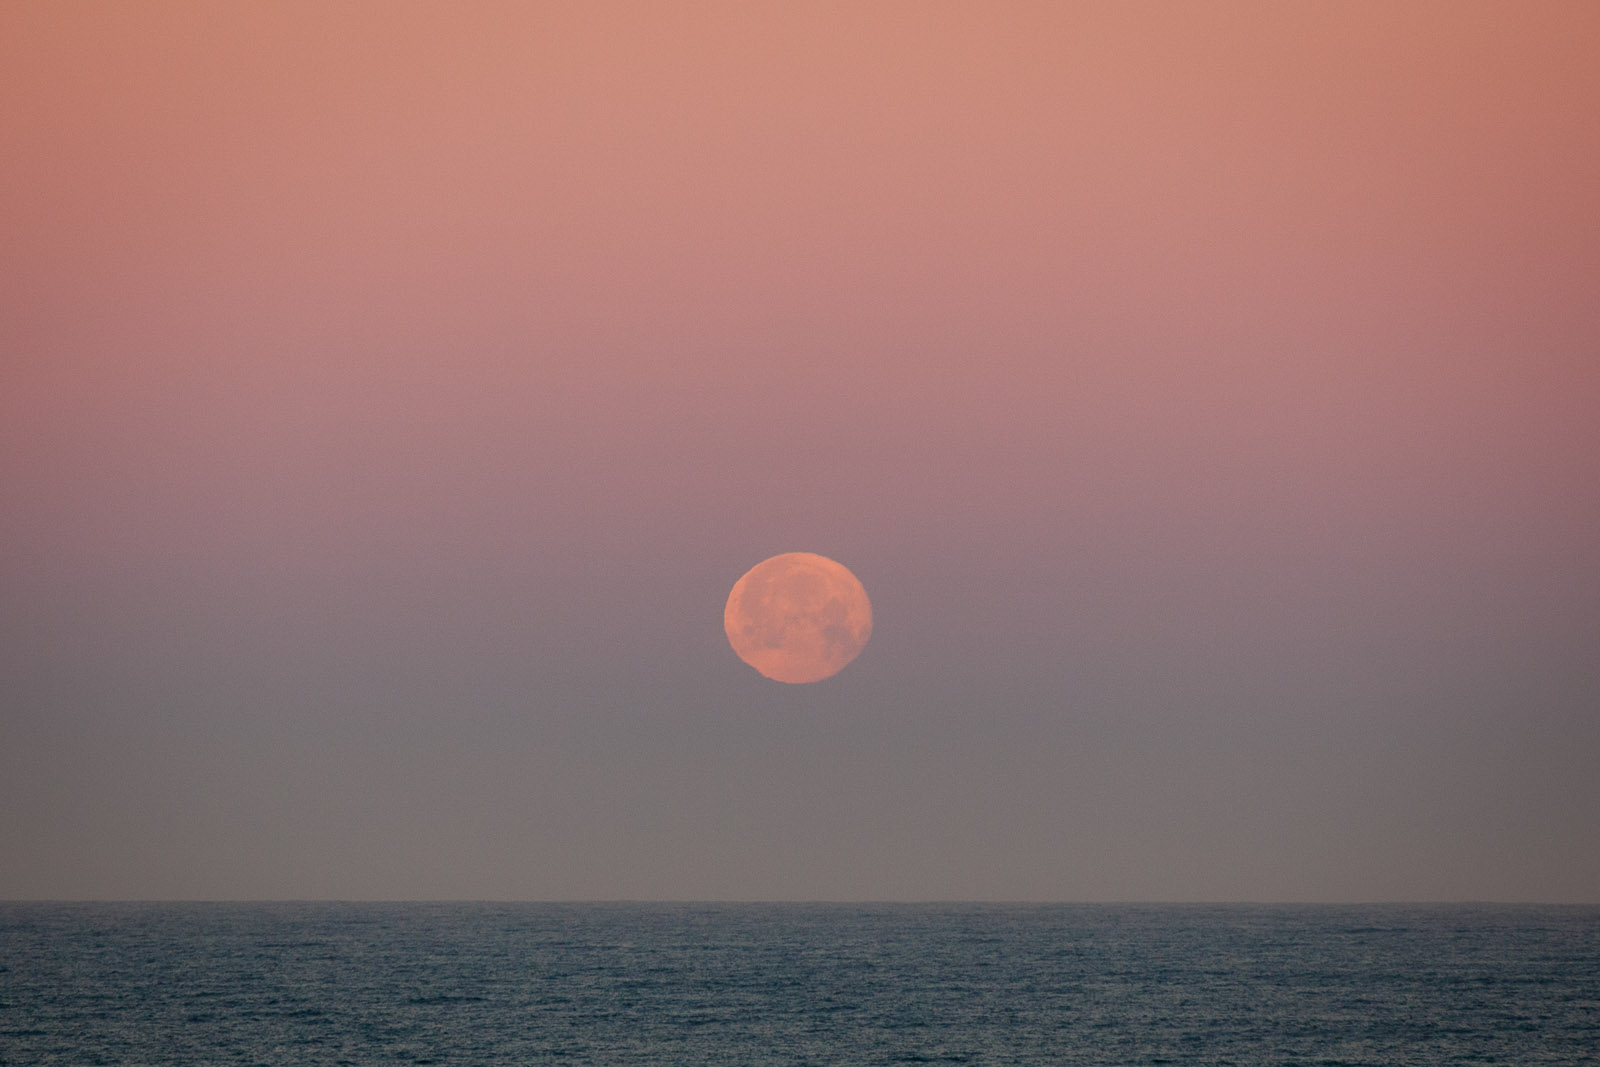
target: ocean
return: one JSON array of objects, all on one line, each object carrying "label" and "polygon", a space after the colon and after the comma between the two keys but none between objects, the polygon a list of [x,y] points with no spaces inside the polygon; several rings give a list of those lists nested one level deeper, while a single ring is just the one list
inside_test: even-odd
[{"label": "ocean", "polygon": [[1600,908],[1472,905],[1298,906],[1218,905],[263,903],[9,903],[0,903],[0,1064],[222,1065],[339,1064],[827,1065],[937,1063],[1016,1065],[1250,1064],[1575,1064],[1600,1062]]}]

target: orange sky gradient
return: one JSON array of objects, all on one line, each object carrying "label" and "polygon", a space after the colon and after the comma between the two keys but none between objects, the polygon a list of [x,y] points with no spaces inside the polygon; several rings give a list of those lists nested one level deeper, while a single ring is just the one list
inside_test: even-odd
[{"label": "orange sky gradient", "polygon": [[[0,16],[0,445],[1,851],[0,896],[186,896],[1206,899],[1599,899],[1600,569],[1600,8],[1592,4],[198,4],[10,4]],[[876,612],[874,644],[819,697],[767,693],[727,651],[717,624],[728,586],[760,558],[795,549],[837,557],[865,582]]]}]

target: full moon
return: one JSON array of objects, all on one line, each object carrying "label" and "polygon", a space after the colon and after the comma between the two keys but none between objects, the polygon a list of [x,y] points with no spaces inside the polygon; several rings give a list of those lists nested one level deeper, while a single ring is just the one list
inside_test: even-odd
[{"label": "full moon", "polygon": [[727,601],[724,616],[725,632],[734,651],[744,662],[769,679],[792,684],[810,683],[831,677],[856,658],[873,631],[871,606],[862,584],[844,565],[813,553],[793,552],[772,556],[753,567],[734,584]]}]

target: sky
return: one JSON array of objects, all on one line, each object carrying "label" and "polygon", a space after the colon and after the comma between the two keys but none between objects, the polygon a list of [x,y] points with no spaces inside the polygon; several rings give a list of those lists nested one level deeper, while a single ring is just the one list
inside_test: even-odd
[{"label": "sky", "polygon": [[[1600,5],[1589,3],[201,3],[17,3],[0,18],[0,858],[0,898],[1371,901],[1600,901]],[[785,551],[820,552],[849,566],[873,598],[874,636],[843,673],[810,686],[768,682],[735,657],[721,629],[727,591],[757,561]]]}]

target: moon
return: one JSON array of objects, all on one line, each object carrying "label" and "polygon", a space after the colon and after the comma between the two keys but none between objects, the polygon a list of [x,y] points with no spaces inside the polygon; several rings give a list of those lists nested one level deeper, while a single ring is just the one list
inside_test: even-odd
[{"label": "moon", "polygon": [[767,678],[790,684],[813,683],[833,676],[855,659],[872,635],[872,609],[863,585],[845,566],[827,557],[803,551],[778,554],[755,565],[735,582],[725,606],[724,622],[727,639],[739,658]]}]

